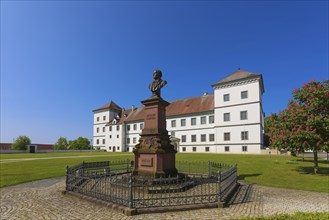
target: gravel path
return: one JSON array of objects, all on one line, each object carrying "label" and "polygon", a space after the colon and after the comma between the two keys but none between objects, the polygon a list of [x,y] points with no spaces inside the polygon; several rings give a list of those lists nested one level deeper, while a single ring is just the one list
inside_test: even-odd
[{"label": "gravel path", "polygon": [[218,208],[210,209],[203,209],[187,211],[146,214],[134,216],[126,216],[119,212],[103,206],[86,201],[71,195],[63,195],[62,192],[65,187],[65,178],[52,179],[37,181],[10,187],[0,188],[0,219],[31,219],[35,220],[42,219],[71,219],[147,219],[235,219],[240,217],[253,216],[263,216],[272,215],[278,213],[294,213],[298,211],[307,212],[329,212],[329,193],[308,192],[304,191],[274,188],[248,184],[243,184],[233,198],[229,207],[222,209]]}]

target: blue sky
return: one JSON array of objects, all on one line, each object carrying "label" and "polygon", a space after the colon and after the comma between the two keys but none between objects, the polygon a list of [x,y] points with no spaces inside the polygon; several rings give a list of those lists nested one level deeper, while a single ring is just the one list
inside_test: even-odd
[{"label": "blue sky", "polygon": [[320,81],[328,79],[328,1],[163,1],[157,2],[143,1],[1,1],[1,142],[11,142],[20,135],[28,135],[33,143],[55,143],[60,136],[74,139],[80,136],[92,138],[93,110],[112,100],[122,107],[141,106],[140,101],[150,96],[147,86],[152,80],[153,69],[161,69],[168,84],[162,91],[162,97],[169,101],[201,95],[205,92],[214,93],[211,85],[240,68],[250,72],[263,74],[265,89],[263,100],[263,107],[266,114],[279,111],[285,108],[293,90],[312,80]]}]

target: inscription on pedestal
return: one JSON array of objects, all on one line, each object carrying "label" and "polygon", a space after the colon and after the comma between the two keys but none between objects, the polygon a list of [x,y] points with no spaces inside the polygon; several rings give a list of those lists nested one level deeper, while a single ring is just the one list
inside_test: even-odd
[{"label": "inscription on pedestal", "polygon": [[152,120],[156,119],[156,114],[147,114],[146,119],[147,120]]},{"label": "inscription on pedestal", "polygon": [[153,158],[141,158],[141,166],[143,166],[152,167],[153,165]]}]

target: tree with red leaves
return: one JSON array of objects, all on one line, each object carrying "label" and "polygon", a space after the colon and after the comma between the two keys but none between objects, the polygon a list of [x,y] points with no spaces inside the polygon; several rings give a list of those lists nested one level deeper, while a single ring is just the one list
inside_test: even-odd
[{"label": "tree with red leaves", "polygon": [[329,151],[329,80],[321,82],[312,81],[306,84],[301,88],[293,90],[293,96],[294,100],[289,101],[287,108],[279,112],[279,114],[271,114],[267,121],[268,128],[267,128],[270,141],[271,147],[276,147],[279,149],[287,149],[293,153],[309,150],[313,151],[314,155],[314,173],[317,173],[318,169],[318,151]]}]

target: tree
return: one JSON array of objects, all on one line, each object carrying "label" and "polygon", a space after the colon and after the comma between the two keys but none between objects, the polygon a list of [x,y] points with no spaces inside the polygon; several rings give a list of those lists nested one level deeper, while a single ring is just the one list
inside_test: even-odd
[{"label": "tree", "polygon": [[280,111],[279,114],[271,114],[268,120],[268,133],[270,137],[271,147],[286,148],[293,153],[299,152],[303,152],[306,150],[312,150],[314,154],[314,173],[317,173],[318,169],[318,157],[317,155],[318,151],[327,151],[329,143],[329,80],[321,82],[312,81],[302,87],[293,91],[293,96],[294,100],[289,101],[287,109]]},{"label": "tree", "polygon": [[29,137],[25,136],[20,136],[16,138],[14,142],[11,146],[12,149],[19,150],[27,150],[27,145],[30,145],[31,143],[31,141]]},{"label": "tree", "polygon": [[270,147],[270,138],[268,132],[269,134],[268,125],[268,121],[270,117],[265,117],[264,122],[264,146],[266,147]]},{"label": "tree", "polygon": [[68,143],[67,139],[64,137],[60,137],[54,145],[54,149],[59,150],[67,150],[69,146]]},{"label": "tree", "polygon": [[69,149],[80,150],[86,150],[90,149],[90,141],[86,138],[80,137],[75,140],[73,140],[69,141]]}]

